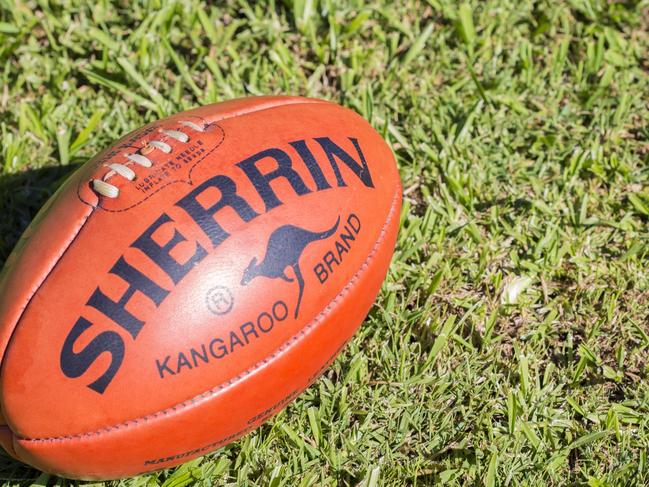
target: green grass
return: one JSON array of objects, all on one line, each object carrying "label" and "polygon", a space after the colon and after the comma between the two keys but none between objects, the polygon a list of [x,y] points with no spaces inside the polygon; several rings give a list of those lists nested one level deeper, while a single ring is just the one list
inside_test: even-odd
[{"label": "green grass", "polygon": [[[387,138],[397,155],[406,194],[402,228],[391,271],[375,306],[359,333],[326,374],[275,419],[237,442],[179,468],[108,485],[140,486],[229,485],[418,485],[587,485],[649,485],[649,105],[649,2],[593,0],[545,1],[486,0],[460,4],[451,0],[354,1],[304,0],[265,3],[239,0],[218,8],[196,1],[95,2],[80,9],[75,1],[0,1],[0,262],[4,261],[26,224],[67,173],[123,134],[157,118],[189,107],[247,95],[282,93],[328,98],[359,111]],[[7,485],[67,485],[4,459],[0,471]]]}]

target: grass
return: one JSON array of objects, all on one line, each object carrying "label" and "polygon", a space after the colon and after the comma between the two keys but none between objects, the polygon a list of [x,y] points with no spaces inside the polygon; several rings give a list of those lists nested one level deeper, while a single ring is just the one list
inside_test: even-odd
[{"label": "grass", "polygon": [[[486,0],[460,4],[451,0],[353,1],[303,0],[267,2],[229,1],[217,8],[195,1],[96,2],[82,8],[74,1],[0,1],[0,262],[4,261],[29,220],[66,174],[123,134],[151,120],[190,107],[246,95],[286,93],[328,98],[357,110],[384,134],[396,153],[406,191],[402,227],[392,268],[375,306],[359,333],[326,374],[276,418],[234,444],[176,469],[107,484],[113,486],[256,485],[285,486],[330,485],[486,485],[569,485],[594,487],[649,484],[649,107],[649,2],[592,0]],[[0,468],[5,485],[68,485],[5,459]]]}]

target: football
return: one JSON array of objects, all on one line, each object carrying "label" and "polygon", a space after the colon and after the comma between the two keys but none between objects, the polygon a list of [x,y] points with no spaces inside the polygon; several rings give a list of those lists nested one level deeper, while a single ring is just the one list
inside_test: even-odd
[{"label": "football", "polygon": [[222,447],[254,429],[292,401],[324,371],[364,320],[385,277],[392,256],[400,220],[401,186],[393,151],[369,123],[353,111],[323,100],[279,96],[245,98],[190,110],[150,124],[127,135],[77,170],[46,204],[18,242],[0,277],[0,403],[0,442],[11,456],[46,472],[78,479],[113,479],[170,467]]}]

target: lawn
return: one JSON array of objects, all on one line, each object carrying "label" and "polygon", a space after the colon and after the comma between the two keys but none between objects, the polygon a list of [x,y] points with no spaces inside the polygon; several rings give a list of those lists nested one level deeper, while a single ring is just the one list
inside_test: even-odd
[{"label": "lawn", "polygon": [[[5,260],[25,226],[66,175],[117,138],[147,122],[190,107],[252,94],[297,94],[330,99],[358,111],[382,133],[395,152],[404,184],[402,226],[391,270],[374,307],[358,334],[324,376],[278,416],[237,442],[178,468],[106,485],[117,486],[251,485],[290,486],[325,485],[397,486],[458,485],[584,485],[590,487],[649,484],[649,1],[590,0],[548,1],[484,0],[461,4],[453,0],[351,1],[332,0],[230,1],[217,8],[195,0],[122,2],[30,1],[0,0],[0,264]],[[0,474],[6,485],[68,485],[7,459],[1,459]]]}]

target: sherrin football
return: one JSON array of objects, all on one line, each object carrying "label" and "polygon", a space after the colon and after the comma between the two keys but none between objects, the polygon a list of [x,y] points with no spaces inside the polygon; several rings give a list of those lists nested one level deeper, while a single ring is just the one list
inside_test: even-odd
[{"label": "sherrin football", "polygon": [[173,466],[216,449],[244,435],[284,408],[323,372],[363,321],[387,272],[397,235],[402,191],[392,150],[362,117],[352,111],[326,101],[294,97],[252,97],[198,108],[152,123],[124,137],[75,172],[35,218],[7,262],[0,281],[1,414],[0,441],[10,455],[44,471],[71,478],[108,480]]}]

